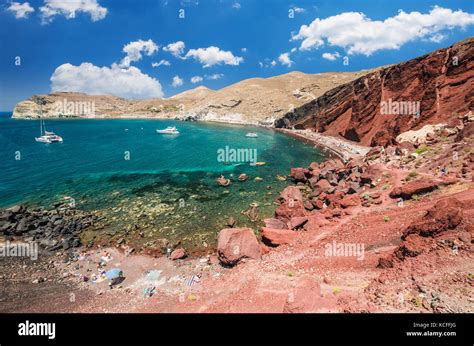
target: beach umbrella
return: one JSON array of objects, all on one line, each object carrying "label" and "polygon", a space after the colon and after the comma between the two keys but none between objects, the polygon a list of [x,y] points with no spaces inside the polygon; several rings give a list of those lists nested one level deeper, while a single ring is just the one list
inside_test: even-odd
[{"label": "beach umbrella", "polygon": [[119,278],[123,276],[123,273],[121,269],[117,268],[113,268],[105,273],[106,278],[110,280],[113,280]]}]

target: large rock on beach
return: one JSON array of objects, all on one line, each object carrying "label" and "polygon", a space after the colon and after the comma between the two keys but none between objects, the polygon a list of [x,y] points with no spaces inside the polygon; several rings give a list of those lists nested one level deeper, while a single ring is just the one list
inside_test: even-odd
[{"label": "large rock on beach", "polygon": [[328,180],[324,179],[320,179],[315,185],[313,191],[314,193],[318,194],[329,191],[331,187],[331,185]]},{"label": "large rock on beach", "polygon": [[290,200],[297,201],[303,201],[303,197],[301,192],[299,188],[295,186],[287,186],[280,194],[280,199],[284,201],[285,202],[289,202]]},{"label": "large rock on beach", "polygon": [[219,261],[223,264],[229,266],[235,265],[244,258],[259,259],[261,256],[261,248],[255,235],[252,229],[248,228],[226,228],[219,231],[217,249]]},{"label": "large rock on beach", "polygon": [[262,241],[266,244],[270,246],[277,246],[290,243],[297,237],[297,232],[289,230],[281,229],[274,229],[266,227],[262,227],[261,232],[262,237]]},{"label": "large rock on beach", "polygon": [[291,168],[290,175],[294,180],[296,182],[306,182],[307,178],[306,177],[306,173],[308,173],[308,171],[307,169],[299,168]]},{"label": "large rock on beach", "polygon": [[284,222],[278,219],[274,218],[266,218],[268,219],[264,219],[265,228],[266,227],[274,229],[287,229],[287,224]]},{"label": "large rock on beach", "polygon": [[303,202],[300,201],[296,201],[292,203],[285,203],[276,208],[275,213],[276,218],[283,220],[283,221],[287,222],[293,217],[300,217],[305,216],[305,208]]},{"label": "large rock on beach", "polygon": [[293,229],[301,228],[302,227],[307,223],[308,219],[307,217],[292,217],[290,221],[290,228]]}]

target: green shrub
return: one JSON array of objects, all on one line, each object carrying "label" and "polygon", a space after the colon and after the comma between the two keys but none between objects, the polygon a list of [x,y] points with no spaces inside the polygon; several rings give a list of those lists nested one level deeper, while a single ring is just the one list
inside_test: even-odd
[{"label": "green shrub", "polygon": [[425,146],[421,146],[415,150],[415,154],[416,152],[419,156],[420,155],[432,149],[428,148],[430,147]]},{"label": "green shrub", "polygon": [[417,172],[413,171],[411,171],[407,176],[405,179],[405,181],[411,181],[417,178],[418,174]]}]

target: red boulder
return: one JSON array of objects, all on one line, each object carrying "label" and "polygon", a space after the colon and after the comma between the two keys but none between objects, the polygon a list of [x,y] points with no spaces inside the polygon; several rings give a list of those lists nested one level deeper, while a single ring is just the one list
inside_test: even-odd
[{"label": "red boulder", "polygon": [[299,168],[291,168],[290,175],[296,182],[306,182],[307,179],[305,173],[309,172],[308,171],[307,169]]},{"label": "red boulder", "polygon": [[275,216],[280,219],[283,219],[287,221],[291,219],[293,217],[301,216],[305,216],[305,210],[304,205],[302,201],[296,201],[292,203],[285,203],[276,208],[275,212]]},{"label": "red boulder", "polygon": [[290,228],[292,229],[296,229],[302,227],[308,220],[308,218],[306,217],[292,217],[290,221]]},{"label": "red boulder", "polygon": [[288,228],[285,222],[275,218],[265,218],[264,221],[265,227],[275,229],[286,229]]},{"label": "red boulder", "polygon": [[219,260],[223,264],[232,266],[238,263],[241,259],[246,258],[259,259],[261,256],[261,248],[252,229],[248,228],[227,228],[220,231],[218,237],[217,251]]},{"label": "red boulder", "polygon": [[262,230],[262,241],[266,244],[272,246],[278,246],[284,244],[289,244],[294,240],[297,235],[297,233],[291,230],[273,229],[265,227],[262,227],[261,232]]},{"label": "red boulder", "polygon": [[353,195],[348,195],[341,199],[339,202],[342,208],[346,208],[360,205],[361,204],[361,200],[359,196],[356,194],[351,194]]},{"label": "red boulder", "polygon": [[425,193],[430,192],[438,188],[439,182],[431,180],[421,180],[421,179],[406,184],[402,186],[394,188],[390,193],[389,196],[392,198],[402,197],[403,199],[407,199],[411,198],[411,196]]},{"label": "red boulder", "polygon": [[181,259],[186,257],[186,253],[184,249],[182,248],[177,248],[179,249],[175,249],[171,254],[169,258],[172,260],[176,260]]},{"label": "red boulder", "polygon": [[332,187],[330,183],[325,179],[321,179],[316,183],[314,187],[313,192],[317,193],[321,193],[326,192]]},{"label": "red boulder", "polygon": [[402,239],[406,239],[411,234],[417,234],[424,237],[431,237],[446,230],[455,228],[462,222],[463,216],[461,202],[454,198],[449,198],[437,202],[426,214],[422,219],[411,224],[403,233]]},{"label": "red boulder", "polygon": [[280,194],[280,200],[287,202],[291,200],[296,201],[303,201],[303,197],[301,192],[299,188],[295,186],[287,186]]}]

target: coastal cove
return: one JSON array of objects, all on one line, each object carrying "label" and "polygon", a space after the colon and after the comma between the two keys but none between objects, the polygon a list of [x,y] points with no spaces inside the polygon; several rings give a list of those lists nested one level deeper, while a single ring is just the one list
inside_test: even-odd
[{"label": "coastal cove", "polygon": [[[35,207],[49,208],[67,198],[73,198],[76,208],[97,215],[99,221],[95,228],[84,233],[83,242],[110,244],[123,243],[136,247],[153,247],[167,241],[181,244],[191,250],[214,247],[217,233],[225,226],[229,218],[233,218],[239,227],[247,226],[257,229],[263,219],[273,214],[276,197],[287,184],[281,177],[286,177],[292,167],[306,166],[311,161],[322,162],[327,155],[302,141],[270,129],[247,126],[198,122],[184,122],[168,120],[133,119],[64,119],[46,120],[46,128],[62,136],[64,143],[45,144],[34,142],[40,131],[39,121],[17,120],[2,116],[0,120],[0,143],[3,153],[0,159],[2,174],[0,208],[22,203]],[[219,162],[218,151],[244,149],[256,153],[256,161],[266,164],[254,165],[247,162]],[[155,129],[161,129],[174,125],[180,132],[178,136],[157,134]],[[221,175],[232,180],[228,187],[219,186],[215,180]],[[250,176],[244,183],[237,180],[242,172]],[[246,138],[248,132],[258,133],[258,138]],[[258,218],[254,217],[257,206]]]}]

